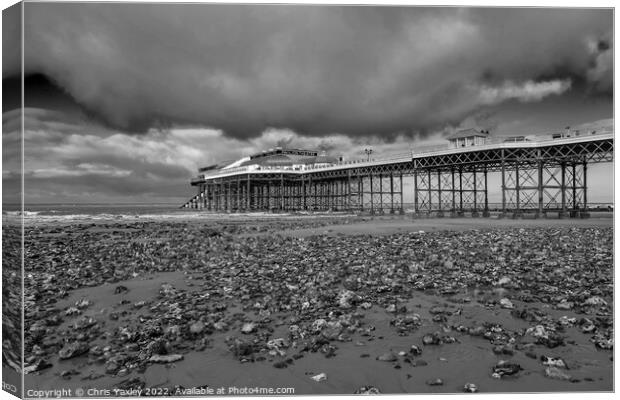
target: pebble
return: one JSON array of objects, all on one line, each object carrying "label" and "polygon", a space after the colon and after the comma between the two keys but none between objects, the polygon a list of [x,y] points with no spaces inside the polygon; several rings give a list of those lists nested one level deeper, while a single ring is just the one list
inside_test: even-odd
[{"label": "pebble", "polygon": [[203,322],[199,321],[190,325],[190,332],[194,334],[200,334],[205,329],[205,325]]},{"label": "pebble", "polygon": [[422,339],[423,344],[426,345],[438,345],[442,343],[442,341],[441,337],[439,333],[435,332],[436,333],[424,335]]},{"label": "pebble", "polygon": [[79,356],[88,352],[90,348],[86,343],[80,342],[74,342],[64,346],[58,353],[60,359],[63,360],[73,358]]},{"label": "pebble", "polygon": [[376,360],[380,361],[391,362],[395,361],[398,359],[397,355],[392,352],[388,352],[376,357]]},{"label": "pebble", "polygon": [[503,298],[501,299],[500,300],[500,304],[501,308],[508,309],[513,309],[514,307],[513,303],[507,298]]},{"label": "pebble", "polygon": [[478,391],[478,386],[472,383],[466,383],[463,388],[463,391],[467,393],[477,393]]},{"label": "pebble", "polygon": [[241,332],[245,334],[249,334],[255,332],[256,330],[256,324],[254,323],[244,323],[241,329]]},{"label": "pebble", "polygon": [[422,354],[422,350],[419,346],[415,345],[412,345],[409,351],[411,355],[418,356]]},{"label": "pebble", "polygon": [[500,378],[507,375],[514,375],[518,373],[523,368],[519,364],[509,361],[501,360],[492,368],[493,374],[497,374]]},{"label": "pebble", "polygon": [[317,382],[319,382],[327,380],[327,374],[325,373],[321,373],[316,375],[315,375],[311,377],[311,379]]},{"label": "pebble", "polygon": [[500,345],[494,346],[492,350],[494,354],[503,355],[514,355],[514,346],[510,345],[506,344],[508,345]]},{"label": "pebble", "polygon": [[120,285],[118,287],[117,285],[114,291],[114,294],[120,294],[128,292],[129,290],[126,286]]},{"label": "pebble", "polygon": [[571,376],[566,373],[562,371],[559,368],[552,366],[545,368],[545,376],[552,379],[563,380],[570,380]]},{"label": "pebble", "polygon": [[568,369],[566,362],[564,360],[560,358],[556,358],[548,357],[543,355],[541,358],[542,363],[547,366],[561,368]]},{"label": "pebble", "polygon": [[498,281],[496,285],[499,286],[506,286],[510,285],[512,281],[510,277],[507,277],[505,276],[501,278]]},{"label": "pebble", "polygon": [[574,303],[563,300],[563,301],[557,304],[556,303],[556,308],[560,310],[569,310],[573,308],[574,307]]},{"label": "pebble", "polygon": [[170,363],[178,361],[183,360],[183,355],[179,354],[174,354],[166,355],[154,354],[156,355],[152,355],[149,359],[150,362],[159,363]]},{"label": "pebble", "polygon": [[355,394],[368,395],[376,395],[381,394],[381,393],[378,388],[377,388],[373,386],[362,386],[362,387],[358,389],[353,393]]},{"label": "pebble", "polygon": [[275,362],[273,365],[275,368],[280,369],[287,368],[289,364],[285,361],[277,361],[279,362]]},{"label": "pebble", "polygon": [[605,300],[598,296],[594,296],[587,299],[583,302],[584,305],[589,306],[600,306],[607,305],[607,303]]},{"label": "pebble", "polygon": [[42,359],[38,359],[35,363],[28,365],[24,368],[24,374],[27,374],[43,370],[52,366],[52,364]]}]

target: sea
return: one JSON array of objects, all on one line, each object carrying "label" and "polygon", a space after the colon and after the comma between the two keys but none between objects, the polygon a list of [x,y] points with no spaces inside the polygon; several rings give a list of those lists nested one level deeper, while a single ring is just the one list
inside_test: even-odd
[{"label": "sea", "polygon": [[28,220],[73,219],[124,219],[154,216],[164,217],[185,216],[189,213],[195,213],[195,210],[179,208],[179,204],[153,203],[146,204],[142,203],[122,204],[99,204],[25,204],[22,213],[21,204],[2,204],[2,216],[16,217],[23,215],[24,219]]},{"label": "sea", "polygon": [[[205,219],[234,219],[247,217],[268,218],[273,218],[273,214],[268,212],[229,213],[220,213],[184,208],[180,208],[178,203],[160,203],[86,204],[25,204],[23,211],[20,204],[5,204],[1,205],[3,221],[8,220],[15,222],[23,217],[24,222],[32,221],[37,222],[70,221],[125,220],[154,219],[158,220]],[[302,212],[295,215],[306,214],[310,216],[319,216],[323,213]],[[293,214],[285,213],[278,213],[278,218],[293,216]]]},{"label": "sea", "polygon": [[[195,219],[234,219],[242,217],[274,217],[273,213],[265,212],[233,213],[220,213],[184,208],[180,208],[178,203],[139,203],[105,204],[101,203],[93,204],[68,204],[64,203],[48,204],[25,204],[23,212],[20,204],[6,204],[2,205],[2,219],[19,219],[23,216],[24,221],[59,221],[82,220],[119,220],[148,219],[184,219],[188,218]],[[589,211],[613,212],[613,203],[597,203],[589,205]],[[331,215],[331,212],[309,212],[298,212],[294,214],[284,213],[277,213],[279,218],[296,215],[298,217],[302,215],[312,216]],[[493,211],[499,210],[501,205],[495,203],[489,208]],[[406,203],[406,213],[413,211],[413,205]]]}]

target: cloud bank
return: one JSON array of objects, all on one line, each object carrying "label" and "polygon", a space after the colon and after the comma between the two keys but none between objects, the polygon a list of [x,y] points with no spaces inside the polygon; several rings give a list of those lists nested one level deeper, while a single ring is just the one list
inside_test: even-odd
[{"label": "cloud bank", "polygon": [[[25,4],[26,72],[45,74],[85,109],[113,128],[143,133],[154,127],[189,126],[211,127],[239,140],[258,136],[267,128],[289,129],[303,135],[320,136],[336,134],[358,137],[377,135],[388,138],[426,133],[446,124],[453,124],[484,107],[512,100],[531,102],[558,95],[610,96],[613,77],[612,11],[600,9],[482,9],[395,7],[352,7],[167,4]],[[16,71],[16,65],[4,65],[8,75]]]},{"label": "cloud bank", "polygon": [[[290,130],[268,129],[256,137],[245,139],[228,137],[220,130],[197,128],[173,129],[164,131],[152,129],[141,135],[128,134],[94,125],[87,127],[79,121],[67,122],[68,117],[60,112],[27,107],[24,111],[26,129],[24,134],[25,162],[24,178],[27,203],[71,202],[182,202],[195,190],[189,186],[189,178],[196,175],[196,168],[256,153],[280,145],[289,145],[293,147],[324,149],[331,154],[342,155],[348,159],[366,159],[364,148],[373,147],[373,156],[379,157],[408,151],[411,145],[408,137],[400,136],[390,143],[377,138],[354,138],[340,134],[323,137],[306,137]],[[20,158],[21,135],[18,122],[21,114],[17,110],[3,115],[3,196],[6,202],[19,202]]]}]

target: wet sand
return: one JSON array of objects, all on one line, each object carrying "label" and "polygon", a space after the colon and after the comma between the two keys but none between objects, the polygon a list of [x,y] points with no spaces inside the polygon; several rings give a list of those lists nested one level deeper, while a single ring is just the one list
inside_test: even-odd
[{"label": "wet sand", "polygon": [[[613,321],[611,294],[613,267],[611,259],[612,218],[581,220],[543,220],[429,219],[413,221],[406,217],[371,217],[331,216],[322,218],[260,220],[161,222],[107,222],[53,225],[49,223],[30,225],[30,238],[41,245],[28,255],[35,266],[25,288],[32,293],[27,321],[26,356],[33,364],[43,359],[52,366],[26,375],[26,389],[74,388],[157,387],[172,394],[180,387],[293,387],[296,394],[351,394],[363,386],[374,386],[383,393],[462,393],[464,383],[475,383],[481,392],[613,391],[613,351],[595,347],[592,332],[583,332],[586,317],[604,337]],[[521,264],[539,263],[546,272],[565,267],[545,259],[544,252],[560,256],[562,245],[580,262],[591,261],[588,270],[596,271],[598,292],[592,294],[592,276],[577,277],[570,291],[562,282],[566,276],[551,277],[541,293],[528,294],[527,284],[497,283],[507,275],[517,282]],[[475,254],[482,241],[500,239],[507,245],[529,235],[554,240],[529,255],[523,248],[523,261],[506,259],[519,253],[518,244],[512,250]],[[153,352],[149,346],[164,337],[168,350],[159,353],[182,354],[183,360],[162,364],[148,361]],[[571,380],[547,378],[541,356],[563,359],[568,367],[560,371]],[[540,325],[562,337],[560,345],[549,346],[526,330]],[[92,351],[64,360],[59,359],[59,351],[68,343],[84,342]],[[511,376],[492,377],[493,369],[501,359],[518,364],[522,370]],[[255,345],[251,354],[234,354],[234,338]],[[424,337],[435,332],[444,337],[439,344],[423,344]],[[317,331],[311,328],[320,318],[333,325]],[[206,328],[197,333],[189,332],[191,325],[202,320]],[[583,305],[592,297],[599,297],[609,305]],[[282,337],[287,345],[270,347],[268,341]],[[569,309],[557,309],[562,298],[575,304]],[[571,273],[579,268],[568,258],[562,260]],[[417,280],[435,268],[441,272],[428,279]],[[240,331],[250,321],[257,326],[247,334]],[[328,379],[316,383],[311,377],[324,372]],[[393,352],[392,361],[378,361],[377,357]],[[444,384],[434,387],[426,383],[439,377]],[[447,259],[449,245],[462,246]],[[509,298],[512,308],[502,308],[500,300]],[[411,345],[419,346],[423,354],[411,354]],[[299,327],[302,336],[291,334],[293,325]],[[407,318],[415,323],[405,327],[401,322]],[[343,294],[360,297],[342,301]],[[496,354],[499,348],[511,348],[503,354]],[[575,244],[562,242],[572,235]],[[162,295],[162,286],[174,288]],[[117,368],[109,367],[118,355]],[[451,276],[464,280],[460,286]]]}]

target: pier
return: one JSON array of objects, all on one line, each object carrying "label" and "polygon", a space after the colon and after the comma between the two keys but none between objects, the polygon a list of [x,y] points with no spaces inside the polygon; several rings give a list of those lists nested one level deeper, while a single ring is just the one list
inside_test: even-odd
[{"label": "pier", "polygon": [[[252,163],[253,156],[240,165],[206,170],[190,181],[198,192],[181,207],[216,212],[258,212],[339,211],[378,214],[405,212],[405,188],[413,191],[413,213],[420,216],[489,216],[492,210],[497,210],[500,217],[509,216],[517,218],[525,213],[544,218],[548,212],[557,212],[560,217],[588,217],[588,193],[587,170],[589,163],[613,162],[613,132],[544,138],[536,141],[499,138],[495,140],[454,142],[450,144],[376,159],[325,162],[311,164],[268,166]],[[501,202],[491,207],[489,202],[490,174],[499,174]]]}]

